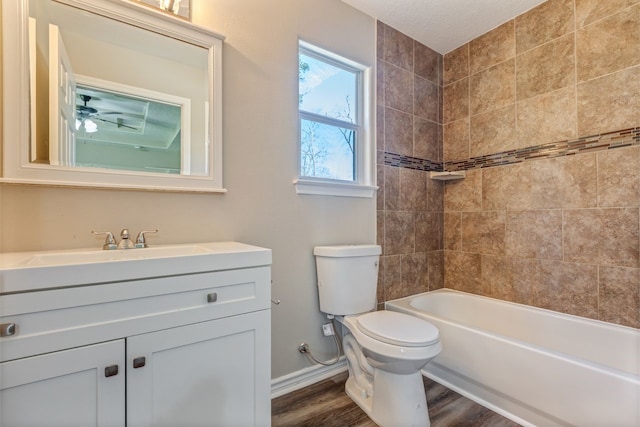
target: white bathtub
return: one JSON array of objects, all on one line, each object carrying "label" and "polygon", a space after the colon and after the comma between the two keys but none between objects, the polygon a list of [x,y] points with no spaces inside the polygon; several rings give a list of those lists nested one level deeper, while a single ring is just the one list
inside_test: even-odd
[{"label": "white bathtub", "polygon": [[521,424],[542,426],[567,425],[605,427],[640,427],[640,330],[626,327],[446,289],[442,289],[388,302],[385,308],[410,314],[426,319],[439,329],[443,350],[423,371],[424,375]]}]

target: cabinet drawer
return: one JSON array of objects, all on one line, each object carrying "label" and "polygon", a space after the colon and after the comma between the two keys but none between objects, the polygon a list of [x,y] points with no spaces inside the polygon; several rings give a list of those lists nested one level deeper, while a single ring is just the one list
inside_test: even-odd
[{"label": "cabinet drawer", "polygon": [[15,323],[15,335],[0,338],[0,360],[4,361],[148,332],[270,308],[270,267],[260,267],[248,269],[224,271],[114,283],[2,296],[0,324]]}]

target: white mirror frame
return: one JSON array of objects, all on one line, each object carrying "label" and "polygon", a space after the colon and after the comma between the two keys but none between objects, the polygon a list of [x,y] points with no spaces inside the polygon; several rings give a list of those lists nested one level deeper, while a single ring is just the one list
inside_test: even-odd
[{"label": "white mirror frame", "polygon": [[52,0],[68,5],[193,44],[208,50],[209,101],[210,109],[208,136],[208,174],[200,176],[160,174],[117,170],[55,166],[30,162],[29,42],[28,35],[29,0],[2,0],[3,56],[3,89],[4,93],[3,108],[3,168],[0,182],[57,186],[134,189],[169,191],[221,193],[227,192],[222,185],[222,46],[224,37],[207,29],[132,2],[120,0]]}]

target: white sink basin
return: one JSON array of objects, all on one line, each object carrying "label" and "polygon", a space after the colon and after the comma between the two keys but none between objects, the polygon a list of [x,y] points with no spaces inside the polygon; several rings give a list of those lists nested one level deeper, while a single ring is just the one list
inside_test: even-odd
[{"label": "white sink basin", "polygon": [[111,250],[91,249],[33,252],[0,253],[0,294],[37,291],[59,287],[88,285],[100,283],[135,280],[144,278],[242,268],[251,265],[271,265],[271,250],[235,242],[214,242],[208,243],[173,245],[162,245],[141,249]]},{"label": "white sink basin", "polygon": [[184,246],[162,246],[150,248],[138,249],[116,250],[98,250],[46,253],[38,254],[26,259],[23,266],[47,266],[77,264],[142,259],[163,258],[207,253],[212,251],[206,247],[194,245],[186,245]]}]

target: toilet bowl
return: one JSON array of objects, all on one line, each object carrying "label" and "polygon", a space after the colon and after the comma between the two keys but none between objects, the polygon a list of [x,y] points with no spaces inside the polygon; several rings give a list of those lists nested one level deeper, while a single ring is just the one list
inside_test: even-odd
[{"label": "toilet bowl", "polygon": [[345,387],[346,394],[375,422],[384,427],[409,426],[424,427],[430,425],[421,369],[441,352],[438,329],[427,321],[402,313],[387,311],[374,311],[376,304],[378,265],[381,247],[377,245],[340,245],[314,248],[317,269],[320,310],[330,318],[336,318],[342,326],[343,348],[347,361],[349,375]]},{"label": "toilet bowl", "polygon": [[358,404],[373,421],[382,426],[429,426],[428,411],[421,369],[441,351],[438,330],[431,324],[421,319],[400,313],[387,311],[378,311],[336,318],[343,326],[343,348],[348,361],[349,375],[345,388],[347,395]]}]

